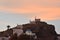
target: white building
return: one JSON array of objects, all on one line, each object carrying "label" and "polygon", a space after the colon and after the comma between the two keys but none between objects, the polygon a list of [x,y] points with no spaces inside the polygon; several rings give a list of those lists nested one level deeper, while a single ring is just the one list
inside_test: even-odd
[{"label": "white building", "polygon": [[18,25],[14,28],[13,29],[13,34],[17,33],[17,36],[21,35],[23,32],[22,28],[24,27],[22,25]]},{"label": "white building", "polygon": [[21,35],[23,32],[23,30],[21,29],[13,29],[13,34],[17,33],[17,36]]}]

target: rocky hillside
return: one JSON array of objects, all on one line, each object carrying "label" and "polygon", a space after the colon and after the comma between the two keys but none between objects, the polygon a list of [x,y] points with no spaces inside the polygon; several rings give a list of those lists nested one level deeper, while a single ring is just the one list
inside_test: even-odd
[{"label": "rocky hillside", "polygon": [[53,25],[48,24],[45,22],[39,21],[39,19],[35,19],[35,22],[34,23],[24,24],[23,26],[24,34],[25,32],[30,30],[31,32],[36,34],[37,38],[37,39],[42,40],[57,40],[57,34],[55,30],[55,26]]},{"label": "rocky hillside", "polygon": [[[40,21],[40,19],[35,19],[35,21],[31,21],[30,23],[24,24],[23,25],[23,33],[19,36],[16,38],[16,40],[58,40],[56,31],[55,30],[55,26],[50,24],[45,23],[47,22]],[[16,37],[17,35],[16,34],[14,35],[9,39],[12,40],[14,39],[15,40],[15,35]]]},{"label": "rocky hillside", "polygon": [[[58,40],[59,37],[58,37],[59,35],[57,35],[56,31],[55,31],[55,26],[54,25],[48,24],[48,23],[44,22],[43,21],[40,21],[40,19],[35,19],[35,21],[30,21],[30,23],[24,24],[22,26],[17,26],[17,27],[13,28],[12,29],[9,29],[10,30],[10,34],[11,36],[10,37],[9,40]],[[21,35],[17,36],[18,34],[17,33],[13,34],[13,30],[12,29],[14,29],[14,30],[18,30],[19,31],[18,29],[20,29],[20,27],[22,27],[23,33]],[[6,33],[7,35],[9,32],[8,30],[4,32],[1,32],[5,34]],[[12,32],[12,33],[11,32]],[[18,33],[19,33],[19,32]],[[12,34],[12,35],[11,35]]]}]

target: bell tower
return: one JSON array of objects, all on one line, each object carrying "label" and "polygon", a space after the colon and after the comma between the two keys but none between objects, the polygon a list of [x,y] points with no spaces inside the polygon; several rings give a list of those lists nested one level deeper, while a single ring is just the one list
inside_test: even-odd
[{"label": "bell tower", "polygon": [[36,23],[40,23],[40,19],[38,17],[37,19],[35,15],[35,21]]}]

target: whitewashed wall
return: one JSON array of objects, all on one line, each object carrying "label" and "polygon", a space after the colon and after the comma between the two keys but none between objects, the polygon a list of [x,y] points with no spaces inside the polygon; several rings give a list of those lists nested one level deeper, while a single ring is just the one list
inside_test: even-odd
[{"label": "whitewashed wall", "polygon": [[23,30],[21,29],[13,29],[13,34],[17,33],[18,36],[23,33]]}]

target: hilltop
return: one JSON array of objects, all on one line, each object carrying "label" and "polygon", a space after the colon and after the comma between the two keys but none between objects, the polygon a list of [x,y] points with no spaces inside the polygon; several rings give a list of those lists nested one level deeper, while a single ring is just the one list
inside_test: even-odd
[{"label": "hilltop", "polygon": [[[30,23],[27,23],[27,24],[18,25],[16,27],[12,28],[5,31],[4,32],[0,32],[0,36],[9,37],[10,40],[58,40],[58,38],[57,37],[59,37],[57,36],[58,34],[56,33],[56,31],[55,31],[55,26],[51,24],[48,24],[48,23],[42,21],[40,19],[35,19],[34,21],[30,21]],[[2,33],[3,33],[3,34]],[[1,34],[2,34],[2,35]]]}]

